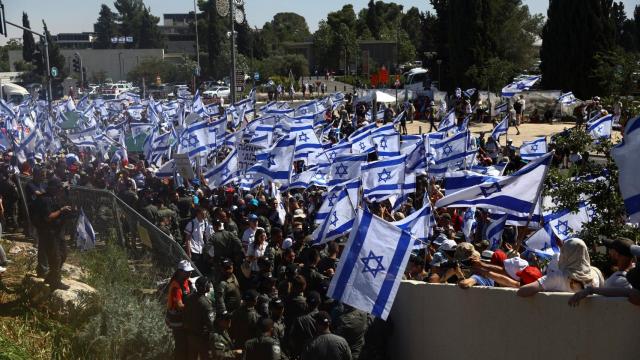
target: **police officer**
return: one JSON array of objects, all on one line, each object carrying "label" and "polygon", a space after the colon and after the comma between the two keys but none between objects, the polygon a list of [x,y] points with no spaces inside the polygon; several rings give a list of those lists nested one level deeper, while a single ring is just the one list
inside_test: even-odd
[{"label": "police officer", "polygon": [[44,280],[50,285],[52,289],[60,289],[67,290],[69,287],[61,282],[61,269],[67,255],[66,243],[64,239],[64,229],[66,224],[70,219],[73,211],[71,206],[65,205],[64,200],[64,192],[61,180],[54,176],[48,181],[46,194],[37,199],[37,204],[38,214],[36,224],[38,231],[40,242],[39,246],[43,246],[46,254],[49,266],[49,271]]},{"label": "police officer", "polygon": [[331,318],[327,312],[321,311],[314,316],[318,334],[314,340],[308,345],[301,357],[302,360],[319,360],[323,359],[342,360],[351,360],[352,357],[348,343],[345,339],[337,335],[332,334],[330,330]]},{"label": "police officer", "polygon": [[255,338],[248,340],[245,345],[245,353],[244,360],[279,360],[285,358],[281,351],[280,344],[277,340],[272,337],[273,327],[273,321],[267,317],[260,320],[259,327],[261,335]]},{"label": "police officer", "polygon": [[286,329],[283,316],[284,310],[284,302],[278,298],[274,298],[269,305],[270,316],[274,323],[273,328],[272,336],[280,342],[280,344],[284,345],[284,340]]},{"label": "police officer", "polygon": [[220,275],[220,279],[215,288],[216,300],[216,309],[219,314],[225,311],[232,313],[240,307],[241,301],[241,293],[239,284],[234,274],[234,266],[232,260],[228,259],[224,259],[221,264]]},{"label": "police officer", "polygon": [[208,296],[212,288],[210,280],[204,276],[200,276],[196,281],[196,292],[190,295],[185,302],[184,317],[184,325],[187,332],[188,348],[188,359],[197,360],[209,360],[209,335],[213,332],[215,315],[212,302]]},{"label": "police officer", "polygon": [[340,315],[335,323],[334,328],[335,334],[344,337],[348,344],[349,344],[353,359],[357,359],[359,358],[365,343],[365,336],[370,320],[368,314],[349,305],[343,304],[345,311]]},{"label": "police officer", "polygon": [[231,313],[226,311],[217,314],[214,326],[214,332],[212,338],[212,347],[213,359],[218,360],[229,360],[239,358],[242,354],[242,350],[234,350],[234,345],[232,340],[228,333],[228,331],[231,325]]},{"label": "police officer", "polygon": [[318,307],[321,301],[321,297],[319,293],[315,291],[310,291],[307,296],[307,300],[308,312],[304,315],[297,317],[290,326],[289,341],[288,347],[291,351],[290,354],[299,356],[305,348],[307,344],[312,341],[316,333],[316,326],[315,315],[319,312]]},{"label": "police officer", "polygon": [[225,229],[223,222],[219,218],[215,218],[212,222],[215,232],[209,241],[213,245],[214,249],[215,259],[219,260],[226,259],[231,259],[236,264],[240,264],[244,257],[241,241],[234,233]]},{"label": "police officer", "polygon": [[230,334],[238,346],[244,346],[246,341],[258,335],[258,325],[260,317],[255,308],[257,301],[258,295],[257,291],[250,289],[243,294],[243,305],[233,313],[232,322],[233,326],[231,328]]}]

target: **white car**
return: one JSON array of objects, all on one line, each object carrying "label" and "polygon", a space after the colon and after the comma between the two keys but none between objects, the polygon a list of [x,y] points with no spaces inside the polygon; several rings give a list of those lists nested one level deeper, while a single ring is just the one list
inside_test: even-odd
[{"label": "white car", "polygon": [[206,98],[221,97],[225,98],[229,97],[230,93],[230,88],[226,86],[214,86],[203,92],[203,97]]}]

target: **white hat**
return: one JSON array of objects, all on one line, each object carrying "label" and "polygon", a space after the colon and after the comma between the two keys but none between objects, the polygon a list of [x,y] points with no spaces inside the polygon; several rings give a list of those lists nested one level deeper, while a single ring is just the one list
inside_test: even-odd
[{"label": "white hat", "polygon": [[504,266],[505,270],[510,277],[514,279],[519,281],[520,277],[515,274],[524,269],[529,265],[527,261],[523,259],[518,257],[508,259],[504,260]]},{"label": "white hat", "polygon": [[490,261],[492,257],[494,252],[490,250],[486,249],[488,250],[484,250],[481,254],[481,260],[486,260]]},{"label": "white hat", "polygon": [[281,246],[283,250],[285,250],[289,248],[293,245],[293,241],[292,238],[288,238],[290,237],[286,238],[285,238]]},{"label": "white hat", "polygon": [[295,209],[293,213],[293,218],[306,218],[306,214],[305,214],[303,209]]},{"label": "white hat", "polygon": [[439,251],[452,251],[456,249],[457,245],[457,243],[453,240],[448,239],[443,241],[441,247],[440,245]]},{"label": "white hat", "polygon": [[181,260],[178,265],[178,269],[183,271],[188,272],[193,271],[194,269],[190,262],[187,260]]}]

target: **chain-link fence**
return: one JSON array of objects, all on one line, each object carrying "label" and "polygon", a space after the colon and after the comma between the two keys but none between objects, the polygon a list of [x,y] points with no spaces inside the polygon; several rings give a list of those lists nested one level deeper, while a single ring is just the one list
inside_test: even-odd
[{"label": "chain-link fence", "polygon": [[[82,209],[92,226],[96,235],[96,241],[98,245],[113,242],[124,248],[135,258],[139,259],[150,258],[154,266],[154,272],[160,276],[169,277],[175,269],[179,261],[189,259],[182,247],[169,235],[165,233],[110,191],[101,189],[76,186],[71,186],[68,191],[68,200],[72,206],[78,209]],[[30,199],[26,198],[27,188],[30,179],[22,176],[16,176],[16,181],[20,198],[21,213],[24,217],[24,227],[26,233],[34,236],[32,218],[29,212]],[[73,237],[75,233],[75,222],[69,232]]]}]

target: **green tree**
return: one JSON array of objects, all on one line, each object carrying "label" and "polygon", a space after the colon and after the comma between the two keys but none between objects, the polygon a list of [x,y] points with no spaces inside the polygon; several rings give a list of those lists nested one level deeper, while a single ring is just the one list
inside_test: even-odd
[{"label": "green tree", "polygon": [[515,70],[513,63],[501,59],[496,57],[494,57],[487,60],[483,65],[475,64],[469,68],[466,75],[472,79],[474,83],[481,87],[484,91],[485,89],[494,92],[498,92],[511,77]]},{"label": "green tree", "polygon": [[152,15],[149,8],[144,7],[140,15],[140,27],[138,33],[138,48],[144,49],[157,48],[164,48],[164,38],[158,26],[159,18]]},{"label": "green tree", "polygon": [[587,98],[597,94],[602,95],[602,85],[593,79],[593,72],[597,65],[596,54],[609,52],[615,43],[613,22],[611,20],[611,2],[598,0],[570,1],[551,0],[548,8],[547,19],[542,32],[541,64],[542,78],[542,83],[545,88],[571,90],[580,98]]},{"label": "green tree", "polygon": [[117,15],[112,12],[108,5],[102,4],[97,22],[95,25],[96,39],[94,44],[94,48],[99,49],[107,49],[112,47],[111,38],[118,35],[116,21]]},{"label": "green tree", "polygon": [[139,39],[138,35],[140,31],[142,15],[144,8],[144,4],[142,0],[115,0],[114,6],[118,13],[118,33],[122,36],[128,36],[133,37],[133,43],[126,43],[124,48],[136,48],[139,43]]},{"label": "green tree", "polygon": [[380,40],[380,32],[382,25],[382,20],[378,13],[376,4],[374,0],[370,0],[368,4],[366,15],[366,23],[370,32],[374,39]]},{"label": "green tree", "polygon": [[318,31],[314,34],[314,51],[319,61],[320,65],[327,69],[338,69],[340,63],[346,59],[347,64],[349,64],[354,54],[356,47],[356,40],[357,30],[356,28],[357,20],[353,5],[349,4],[344,6],[341,10],[329,13],[326,21],[321,21]]},{"label": "green tree", "polygon": [[597,82],[602,90],[603,94],[619,96],[630,95],[637,86],[640,79],[640,57],[637,53],[626,52],[621,48],[617,48],[611,51],[596,54],[595,57],[596,66],[593,71],[593,77]]},{"label": "green tree", "polygon": [[[0,47],[0,72],[7,72],[10,70],[9,57],[8,52],[11,50],[18,50],[22,49],[22,45],[19,39],[14,39],[9,40],[6,45]],[[16,70],[19,71],[21,70]]]},{"label": "green tree", "polygon": [[[59,46],[53,41],[50,33],[46,24],[43,19],[43,27],[44,33],[48,43],[49,63],[50,67],[57,67],[59,74],[57,78],[53,79],[53,85],[59,85],[66,78],[68,74],[65,67],[65,57],[61,54]],[[47,72],[46,65],[41,62],[39,64],[41,67],[37,69],[39,74],[46,74]]]},{"label": "green tree", "polygon": [[[32,62],[34,59],[34,55],[36,51],[36,47],[33,35],[31,32],[24,30],[22,39],[23,47],[22,45],[23,58],[25,62]],[[30,29],[30,25],[29,21],[28,16],[25,12],[23,12],[22,19],[22,26],[26,28]]]}]

